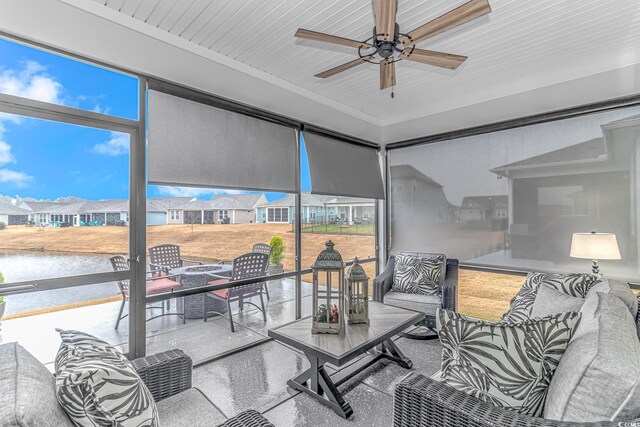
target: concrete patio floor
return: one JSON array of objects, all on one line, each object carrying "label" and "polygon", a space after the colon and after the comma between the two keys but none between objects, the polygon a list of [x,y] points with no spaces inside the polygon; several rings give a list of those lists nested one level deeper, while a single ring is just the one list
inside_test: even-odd
[{"label": "concrete patio floor", "polygon": [[[263,321],[261,313],[248,307],[241,313],[233,309],[236,333],[231,333],[227,320],[223,318],[211,319],[206,323],[201,320],[188,320],[185,325],[178,316],[166,316],[147,322],[147,353],[151,354],[174,348],[181,349],[191,356],[195,364],[193,385],[201,390],[218,408],[221,422],[244,410],[252,408],[262,412],[275,426],[310,426],[314,425],[357,426],[389,426],[392,419],[393,386],[411,371],[387,361],[381,361],[341,386],[340,390],[346,393],[345,398],[354,408],[354,416],[345,421],[328,408],[305,395],[287,388],[287,380],[308,369],[309,363],[302,353],[267,338],[268,329],[295,320],[293,280],[271,281],[269,287],[271,299],[267,304],[267,323]],[[17,341],[51,369],[60,341],[55,327],[82,330],[102,338],[126,351],[128,336],[127,317],[122,321],[118,330],[113,329],[120,302],[115,302],[5,321],[0,324],[0,342]],[[417,341],[400,338],[395,343],[414,363],[413,370],[430,376],[440,368],[441,347],[438,341]],[[303,317],[311,313],[310,284],[303,283]],[[328,371],[332,374],[338,372],[337,368],[329,366]],[[250,345],[243,350],[231,352]]]}]

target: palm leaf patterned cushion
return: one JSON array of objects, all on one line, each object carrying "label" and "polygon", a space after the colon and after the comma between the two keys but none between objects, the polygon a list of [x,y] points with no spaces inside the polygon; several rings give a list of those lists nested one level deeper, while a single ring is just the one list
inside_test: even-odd
[{"label": "palm leaf patterned cushion", "polygon": [[587,273],[565,274],[543,273],[529,273],[526,278],[524,284],[516,296],[511,300],[509,309],[502,317],[502,322],[521,322],[530,318],[531,311],[540,285],[544,284],[558,291],[570,296],[575,297],[586,298],[588,292],[593,286],[602,281],[600,276]]},{"label": "palm leaf patterned cushion", "polygon": [[56,380],[56,395],[59,402],[75,425],[83,427],[109,426],[128,427],[157,427],[159,423],[156,405],[150,393],[128,359],[121,353],[104,341],[82,332],[58,330],[63,340],[55,360]]},{"label": "palm leaf patterned cushion", "polygon": [[[640,311],[639,309],[635,319],[636,323],[636,327],[638,336],[640,339]],[[637,297],[639,306],[640,306],[640,294],[637,294],[636,297]]]},{"label": "palm leaf patterned cushion", "polygon": [[447,257],[443,254],[426,254],[420,255],[400,253],[395,256],[395,260],[392,289],[399,292],[432,295],[436,295],[440,293],[441,276],[443,272]]},{"label": "palm leaf patterned cushion", "polygon": [[442,378],[445,383],[454,388],[496,406],[509,409],[531,416],[541,416],[548,388],[554,373],[581,316],[579,312],[564,313],[514,324],[501,324],[469,319],[462,315],[448,310],[438,309],[436,316],[438,334],[443,347],[442,364]]}]

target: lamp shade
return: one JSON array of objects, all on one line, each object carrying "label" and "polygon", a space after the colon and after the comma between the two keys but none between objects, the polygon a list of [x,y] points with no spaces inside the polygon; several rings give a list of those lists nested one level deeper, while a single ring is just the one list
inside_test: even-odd
[{"label": "lamp shade", "polygon": [[615,233],[573,233],[570,255],[571,257],[598,260],[614,260],[621,259],[620,253]]}]

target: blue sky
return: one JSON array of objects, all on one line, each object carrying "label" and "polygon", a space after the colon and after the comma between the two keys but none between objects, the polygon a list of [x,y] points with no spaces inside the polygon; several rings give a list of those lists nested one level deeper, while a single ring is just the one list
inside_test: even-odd
[{"label": "blue sky", "polygon": [[[128,156],[129,150],[128,135],[5,114],[0,112],[0,195],[54,199],[59,197],[72,196],[88,199],[127,198],[129,189]],[[136,78],[100,68],[0,38],[0,92],[133,119],[137,118],[137,98],[138,82]],[[148,186],[148,197],[190,195],[205,199],[224,190]],[[302,172],[302,189],[310,190],[310,182],[306,153],[303,153]],[[266,193],[269,201],[284,196],[277,193]]]}]

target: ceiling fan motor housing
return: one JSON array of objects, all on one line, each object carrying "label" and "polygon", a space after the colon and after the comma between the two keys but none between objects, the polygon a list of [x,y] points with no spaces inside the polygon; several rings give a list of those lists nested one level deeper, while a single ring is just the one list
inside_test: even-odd
[{"label": "ceiling fan motor housing", "polygon": [[378,40],[379,35],[375,26],[373,29],[373,43],[377,54],[384,59],[386,59],[392,56],[396,50],[396,48],[399,43],[399,27],[398,23],[395,23],[394,37],[392,41]]}]

